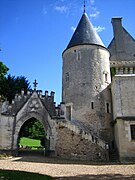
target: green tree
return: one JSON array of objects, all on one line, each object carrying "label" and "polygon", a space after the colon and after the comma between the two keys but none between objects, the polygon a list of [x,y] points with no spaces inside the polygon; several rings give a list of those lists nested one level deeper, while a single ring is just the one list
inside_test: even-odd
[{"label": "green tree", "polygon": [[14,99],[16,93],[21,93],[22,88],[26,94],[27,89],[28,90],[30,90],[30,84],[26,78],[27,77],[21,76],[16,77],[14,76],[8,75],[8,76],[0,80],[0,95],[4,96],[11,104],[12,100],[13,99]]},{"label": "green tree", "polygon": [[[4,63],[0,61],[0,92],[2,88],[2,85],[4,85],[3,82],[4,84],[3,80],[4,81],[6,77],[4,76],[8,73],[7,72],[9,69]],[[0,101],[3,100],[4,100],[4,98],[3,94],[0,93]]]},{"label": "green tree", "polygon": [[43,139],[41,138],[45,136],[45,131],[43,126],[40,122],[40,121],[34,118],[32,118],[24,124],[21,130],[20,138],[21,137],[27,137],[33,139],[39,139],[37,140]]},{"label": "green tree", "polygon": [[6,74],[8,73],[6,72],[10,69],[4,64],[2,64],[4,63],[0,61],[0,80],[4,79]]},{"label": "green tree", "polygon": [[111,67],[110,69],[111,73],[111,78],[116,75],[116,68],[115,67]]}]

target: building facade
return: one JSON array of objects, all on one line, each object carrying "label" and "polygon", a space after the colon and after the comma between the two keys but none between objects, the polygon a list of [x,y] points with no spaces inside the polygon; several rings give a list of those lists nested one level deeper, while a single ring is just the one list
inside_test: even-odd
[{"label": "building facade", "polygon": [[135,41],[127,31],[122,27],[121,18],[112,18],[114,37],[107,49],[106,48],[94,28],[85,12],[84,12],[70,41],[62,55],[63,60],[62,75],[62,102],[56,107],[54,100],[54,92],[42,94],[42,91],[37,91],[35,87],[32,92],[27,92],[27,95],[23,92],[15,97],[11,105],[7,102],[1,102],[0,107],[0,150],[4,151],[19,152],[18,145],[19,133],[23,124],[32,118],[39,120],[43,126],[46,134],[45,141],[47,142],[45,148],[50,156],[57,156],[63,158],[96,161],[106,161],[115,159],[116,161],[119,157],[120,161],[135,159],[135,103],[134,99],[135,89]]},{"label": "building facade", "polygon": [[135,110],[134,112],[135,106],[135,101],[134,97],[135,89],[134,91],[135,81],[135,41],[131,35],[122,27],[122,18],[113,18],[112,21],[114,35],[113,39],[108,47],[109,50],[111,54],[110,61],[110,65],[113,73],[117,74],[112,78],[111,88],[112,96],[113,115],[114,131],[114,133],[115,141],[117,149],[118,149],[120,160],[135,160]]}]

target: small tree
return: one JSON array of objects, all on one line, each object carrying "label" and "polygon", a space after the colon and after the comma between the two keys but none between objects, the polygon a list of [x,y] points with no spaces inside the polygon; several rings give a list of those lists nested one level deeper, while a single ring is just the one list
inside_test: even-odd
[{"label": "small tree", "polygon": [[8,73],[6,72],[10,69],[4,64],[2,64],[4,63],[0,61],[0,80],[4,79],[6,74]]},{"label": "small tree", "polygon": [[4,63],[0,61],[0,101],[5,99],[4,96],[1,92],[2,88],[3,85],[4,87],[4,81],[6,77],[5,76],[7,73],[9,69]]}]

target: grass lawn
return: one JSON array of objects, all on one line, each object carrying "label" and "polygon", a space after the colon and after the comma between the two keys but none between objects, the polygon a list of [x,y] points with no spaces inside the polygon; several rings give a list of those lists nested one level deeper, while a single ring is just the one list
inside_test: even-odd
[{"label": "grass lawn", "polygon": [[5,180],[52,180],[52,177],[48,176],[35,173],[26,172],[18,171],[4,170],[0,170],[0,179]]},{"label": "grass lawn", "polygon": [[[24,137],[23,136],[20,140],[20,141],[19,145],[31,147],[40,147],[41,146],[40,141],[41,140],[32,139]],[[34,149],[36,148],[31,148]]]}]

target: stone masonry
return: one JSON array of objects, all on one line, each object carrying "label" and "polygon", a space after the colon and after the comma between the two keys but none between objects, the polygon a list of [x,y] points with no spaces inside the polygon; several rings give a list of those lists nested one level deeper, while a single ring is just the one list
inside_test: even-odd
[{"label": "stone masonry", "polygon": [[[67,47],[62,54],[63,59],[62,76],[62,101],[57,107],[54,101],[54,91],[49,94],[46,90],[44,95],[42,91],[36,90],[36,80],[35,83],[34,90],[25,94],[23,90],[21,94],[17,94],[10,105],[8,101],[0,102],[0,152],[7,151],[16,152],[18,148],[19,133],[25,122],[26,122],[33,118],[38,119],[43,126],[46,134],[47,144],[45,148],[49,155],[68,159],[96,161],[109,161],[109,157],[116,157],[117,153],[120,161],[131,160],[135,160],[135,41],[131,35],[123,28],[121,18],[113,18],[112,21],[114,36],[108,48],[106,48],[94,28],[85,12],[84,12],[78,25]],[[110,71],[110,66],[111,68],[112,78]]]}]

